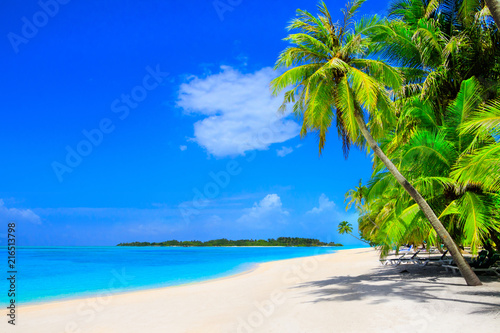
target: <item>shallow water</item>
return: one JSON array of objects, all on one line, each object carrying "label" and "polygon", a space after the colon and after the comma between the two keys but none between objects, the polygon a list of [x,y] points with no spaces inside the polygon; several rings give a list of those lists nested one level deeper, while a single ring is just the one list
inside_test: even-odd
[{"label": "shallow water", "polygon": [[[216,278],[231,275],[248,269],[256,263],[330,253],[340,249],[348,249],[349,247],[193,247],[186,248],[182,247],[17,247],[16,262],[17,273],[16,280],[16,302],[21,304],[95,295],[104,295],[110,292],[119,292],[176,285]],[[7,297],[8,281],[4,278],[0,284],[0,304],[6,304],[10,298]]]}]

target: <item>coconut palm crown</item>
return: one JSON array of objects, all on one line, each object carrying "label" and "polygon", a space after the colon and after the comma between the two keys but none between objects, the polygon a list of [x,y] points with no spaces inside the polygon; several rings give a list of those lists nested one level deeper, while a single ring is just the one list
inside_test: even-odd
[{"label": "coconut palm crown", "polygon": [[382,61],[373,59],[380,51],[378,43],[373,43],[368,36],[373,29],[383,28],[387,25],[376,16],[363,18],[354,24],[353,16],[365,0],[357,0],[347,5],[341,22],[334,23],[325,3],[321,1],[318,7],[320,13],[317,17],[304,10],[297,10],[297,16],[287,28],[293,32],[285,40],[292,44],[281,53],[276,63],[275,69],[285,69],[285,72],[271,82],[272,91],[276,96],[286,88],[290,88],[284,95],[284,101],[280,110],[284,111],[289,103],[293,104],[293,113],[303,119],[301,135],[305,136],[309,131],[317,132],[319,137],[319,153],[323,150],[329,128],[335,123],[337,130],[343,141],[343,150],[346,158],[352,143],[361,148],[372,149],[374,153],[415,201],[447,247],[465,279],[468,285],[481,285],[480,281],[462,256],[459,249],[432,209],[419,192],[412,186],[380,148],[376,140],[381,138],[396,121],[396,115],[389,95],[401,87],[403,80],[401,72]]},{"label": "coconut palm crown", "polygon": [[353,229],[352,230],[352,226],[349,222],[345,221],[343,221],[339,223],[338,228],[338,233],[341,234],[348,234],[352,233]]},{"label": "coconut palm crown", "polygon": [[371,29],[384,24],[378,17],[363,18],[356,25],[352,19],[364,0],[359,0],[351,3],[344,9],[342,22],[334,23],[326,5],[321,1],[318,7],[320,14],[316,17],[306,11],[298,10],[297,17],[288,25],[288,30],[298,30],[284,39],[292,44],[281,53],[276,63],[275,69],[287,69],[284,73],[272,81],[271,85],[275,96],[289,86],[294,87],[286,92],[281,110],[284,111],[288,103],[293,103],[293,111],[298,117],[303,117],[302,137],[311,131],[318,132],[320,154],[324,147],[328,131],[334,122],[343,142],[343,149],[346,157],[352,143],[362,147],[364,140],[357,125],[356,117],[365,118],[365,111],[368,115],[372,134],[376,137],[382,134],[385,126],[395,120],[394,114],[386,87],[397,89],[401,86],[403,78],[399,71],[380,60],[367,59],[376,52],[366,34]]}]

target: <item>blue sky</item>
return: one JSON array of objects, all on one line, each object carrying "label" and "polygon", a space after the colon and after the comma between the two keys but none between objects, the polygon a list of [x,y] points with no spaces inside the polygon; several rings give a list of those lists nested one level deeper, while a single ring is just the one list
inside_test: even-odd
[{"label": "blue sky", "polygon": [[[354,149],[345,161],[334,129],[328,139],[323,156],[318,158],[317,137],[298,138],[299,120],[275,113],[281,101],[270,96],[268,83],[278,74],[271,69],[279,53],[285,46],[286,26],[298,7],[315,12],[316,1],[151,1],[6,0],[1,14],[0,27],[4,37],[0,41],[2,103],[0,129],[0,221],[6,231],[8,221],[17,221],[18,244],[23,245],[113,245],[120,242],[230,238],[311,237],[350,244],[355,239],[336,234],[336,226],[341,220],[356,221],[356,212],[344,210],[344,193],[371,174],[370,157]],[[362,14],[383,14],[388,4],[370,0],[362,8]],[[333,13],[339,13],[345,2],[330,0],[327,4]],[[5,244],[5,231],[0,229],[0,244]]]}]

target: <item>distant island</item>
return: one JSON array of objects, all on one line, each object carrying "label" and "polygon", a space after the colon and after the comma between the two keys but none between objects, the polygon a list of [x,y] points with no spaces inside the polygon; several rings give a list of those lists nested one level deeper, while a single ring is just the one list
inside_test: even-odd
[{"label": "distant island", "polygon": [[166,246],[199,247],[220,247],[225,246],[229,247],[246,246],[287,246],[308,247],[331,246],[344,246],[333,242],[328,243],[322,242],[317,239],[303,238],[280,237],[276,239],[259,240],[247,239],[239,240],[217,239],[204,242],[195,240],[191,241],[181,241],[173,240],[161,242],[143,242],[121,243],[116,246]]}]

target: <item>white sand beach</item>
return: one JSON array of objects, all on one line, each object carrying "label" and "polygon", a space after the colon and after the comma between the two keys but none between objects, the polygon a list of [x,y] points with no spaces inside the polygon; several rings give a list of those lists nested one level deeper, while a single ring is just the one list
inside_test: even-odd
[{"label": "white sand beach", "polygon": [[461,277],[452,275],[439,268],[405,265],[390,267],[379,265],[377,252],[371,249],[342,250],[333,254],[279,261],[262,264],[252,271],[221,279],[188,285],[91,298],[19,307],[16,327],[8,326],[4,308],[0,332],[47,333],[94,332],[98,333],[177,332],[233,332],[237,333],[264,332],[430,332],[500,332],[500,279],[492,277],[482,277],[484,285],[480,287],[467,287]]}]

